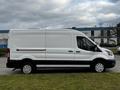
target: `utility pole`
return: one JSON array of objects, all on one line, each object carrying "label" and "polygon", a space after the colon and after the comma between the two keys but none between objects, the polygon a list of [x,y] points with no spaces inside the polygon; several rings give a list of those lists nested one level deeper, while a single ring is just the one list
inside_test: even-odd
[{"label": "utility pole", "polygon": [[120,23],[118,24],[117,25],[117,45],[120,45]]},{"label": "utility pole", "polygon": [[117,29],[117,45],[120,45],[120,27],[115,28]]}]

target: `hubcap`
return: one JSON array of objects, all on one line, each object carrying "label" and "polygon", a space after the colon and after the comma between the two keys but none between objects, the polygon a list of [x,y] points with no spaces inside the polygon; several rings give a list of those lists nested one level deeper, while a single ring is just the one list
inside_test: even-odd
[{"label": "hubcap", "polygon": [[104,65],[101,63],[97,63],[95,67],[96,72],[103,72],[104,70]]},{"label": "hubcap", "polygon": [[24,65],[23,68],[23,73],[27,74],[31,73],[32,69],[33,68],[29,65]]}]

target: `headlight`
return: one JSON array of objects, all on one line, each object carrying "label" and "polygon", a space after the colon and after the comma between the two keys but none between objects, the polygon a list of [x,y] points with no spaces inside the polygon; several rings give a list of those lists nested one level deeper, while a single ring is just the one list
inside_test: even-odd
[{"label": "headlight", "polygon": [[111,51],[106,50],[107,54],[110,56],[114,55],[113,54],[113,52]]},{"label": "headlight", "polygon": [[117,51],[120,51],[120,47],[118,47]]}]

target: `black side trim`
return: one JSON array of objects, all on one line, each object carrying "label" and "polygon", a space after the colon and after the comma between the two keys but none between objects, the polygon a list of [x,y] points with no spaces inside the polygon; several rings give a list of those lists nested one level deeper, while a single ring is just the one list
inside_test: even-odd
[{"label": "black side trim", "polygon": [[[34,64],[35,65],[39,64],[40,65],[92,65],[93,61],[80,61],[76,60],[78,61],[74,60],[31,60],[30,62]],[[9,68],[21,68],[22,66],[26,61],[24,60],[8,60],[6,66]],[[115,60],[104,60],[105,66],[106,68],[110,68],[114,67],[116,63]]]},{"label": "black side trim", "polygon": [[34,61],[36,64],[42,64],[51,65],[49,64],[56,65],[88,65],[92,62],[90,61],[77,61],[73,60],[75,61],[71,60],[41,60],[37,61],[38,60]]},{"label": "black side trim", "polygon": [[[77,61],[73,60],[75,61],[71,60],[31,60],[32,63],[36,65],[36,64],[43,65],[90,65],[92,61]],[[23,65],[25,61],[23,60],[8,60],[7,65],[5,65],[9,68],[18,68],[22,66],[22,63]]]}]

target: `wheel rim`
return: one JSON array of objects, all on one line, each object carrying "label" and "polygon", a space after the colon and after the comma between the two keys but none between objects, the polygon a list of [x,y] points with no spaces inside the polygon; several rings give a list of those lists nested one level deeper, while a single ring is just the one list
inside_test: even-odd
[{"label": "wheel rim", "polygon": [[23,73],[27,74],[31,73],[32,69],[33,68],[29,65],[24,65],[23,68]]},{"label": "wheel rim", "polygon": [[101,63],[97,63],[95,67],[96,72],[103,72],[104,70],[104,65]]}]

